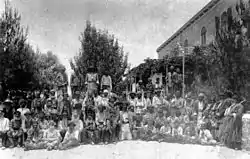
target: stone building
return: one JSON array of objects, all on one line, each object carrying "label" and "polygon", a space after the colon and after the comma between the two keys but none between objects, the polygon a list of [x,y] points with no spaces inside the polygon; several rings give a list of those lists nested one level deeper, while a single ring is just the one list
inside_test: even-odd
[{"label": "stone building", "polygon": [[[176,48],[178,42],[183,48],[186,53],[191,53],[193,49],[194,46],[200,45],[204,45],[208,44],[214,39],[216,32],[216,28],[219,27],[226,27],[228,18],[228,14],[230,14],[235,17],[236,15],[236,11],[235,7],[237,3],[240,0],[212,0],[204,7],[186,23],[176,32],[168,39],[162,44],[157,48],[158,58],[161,59],[167,55],[171,56],[171,53],[174,48]],[[248,0],[244,0],[242,1],[246,1]]]}]

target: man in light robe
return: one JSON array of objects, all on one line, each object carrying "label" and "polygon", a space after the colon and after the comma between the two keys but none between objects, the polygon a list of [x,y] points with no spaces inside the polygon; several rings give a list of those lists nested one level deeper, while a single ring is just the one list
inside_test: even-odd
[{"label": "man in light robe", "polygon": [[0,108],[0,136],[2,143],[2,145],[1,145],[3,148],[6,147],[7,136],[7,132],[9,129],[9,119],[4,117],[3,105],[1,105]]},{"label": "man in light robe", "polygon": [[205,100],[205,95],[204,93],[200,93],[198,96],[198,100],[197,101],[196,100],[194,104],[195,112],[197,115],[197,129],[199,134],[199,131],[201,127],[203,120],[203,115],[204,115],[203,113],[207,106],[207,104]]},{"label": "man in light robe", "polygon": [[158,89],[154,92],[156,93],[154,97],[153,96],[152,105],[154,108],[159,108],[159,107],[163,106],[164,102],[165,104],[164,100],[166,100],[162,97],[161,93],[161,89]]},{"label": "man in light robe", "polygon": [[87,92],[88,92],[92,95],[93,95],[98,91],[98,87],[99,81],[98,74],[96,72],[94,67],[90,67],[86,76],[85,83],[85,84],[87,87]]},{"label": "man in light robe", "polygon": [[109,76],[106,70],[104,73],[104,74],[101,79],[101,90],[106,90],[107,89],[110,93],[112,90],[112,80],[110,74]]}]

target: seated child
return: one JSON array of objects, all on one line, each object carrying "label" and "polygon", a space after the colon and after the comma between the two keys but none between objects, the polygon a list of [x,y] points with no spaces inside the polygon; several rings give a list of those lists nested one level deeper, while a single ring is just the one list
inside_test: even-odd
[{"label": "seated child", "polygon": [[137,139],[140,138],[140,134],[142,129],[142,123],[143,117],[140,115],[138,114],[134,116],[133,121],[133,131],[132,129],[133,135],[133,139]]},{"label": "seated child", "polygon": [[120,107],[115,106],[116,111],[115,109],[111,114],[110,118],[111,124],[111,139],[114,143],[115,142],[119,140],[120,128],[119,119],[120,115],[119,117],[119,112],[118,108]]},{"label": "seated child", "polygon": [[46,146],[48,150],[57,149],[58,146],[61,141],[61,135],[59,131],[60,130],[57,130],[55,126],[56,126],[56,123],[54,121],[50,121],[49,124],[49,128],[48,130],[44,132],[43,140],[41,141],[45,144],[45,148]]},{"label": "seated child", "polygon": [[174,136],[178,136],[178,133],[179,135],[178,129],[180,125],[179,123],[179,119],[177,117],[173,119],[172,118],[171,125],[171,135]]},{"label": "seated child", "polygon": [[171,131],[170,120],[166,120],[165,119],[164,124],[160,129],[160,133],[166,135],[170,135],[171,133]]},{"label": "seated child", "polygon": [[106,125],[105,130],[104,134],[105,132],[104,136],[104,140],[105,144],[110,143],[111,143],[112,139],[112,123],[110,119],[108,117],[106,120]]},{"label": "seated child", "polygon": [[204,122],[201,126],[200,132],[199,135],[199,139],[200,139],[202,144],[216,144],[216,140],[214,140],[212,135],[209,129],[208,128],[208,124]]},{"label": "seated child", "polygon": [[179,119],[177,118],[174,110],[171,110],[171,112],[170,116],[166,119],[170,121],[171,133],[172,136],[175,130],[175,121]]},{"label": "seated child", "polygon": [[86,120],[86,124],[85,122],[86,127],[85,128],[86,132],[85,136],[86,138],[86,142],[89,143],[94,144],[94,142],[96,142],[95,136],[96,126],[94,121],[92,117],[93,116],[88,116]]},{"label": "seated child", "polygon": [[24,145],[25,147],[24,151],[38,149],[42,149],[44,148],[44,144],[42,142],[43,135],[43,131],[39,128],[38,123],[38,121],[33,121],[32,124],[33,124],[31,128],[28,130],[27,135],[28,133],[27,139]]},{"label": "seated child", "polygon": [[164,125],[164,121],[166,120],[162,110],[159,110],[158,113],[158,115],[155,120],[155,126],[158,132],[159,132],[161,127]]},{"label": "seated child", "polygon": [[7,135],[11,145],[10,144],[10,148],[12,148],[16,146],[21,147],[23,136],[22,121],[21,117],[21,113],[18,111],[17,110],[14,114],[14,118],[11,120],[10,124],[10,128],[8,132],[7,131]]},{"label": "seated child", "polygon": [[76,129],[75,128],[76,124],[75,123],[71,121],[72,122],[69,122],[68,126],[69,128],[66,133],[64,139],[60,145],[59,144],[59,149],[62,150],[68,149],[74,147],[79,146],[80,142],[80,134],[78,130]]},{"label": "seated child", "polygon": [[179,136],[183,136],[184,134],[184,130],[183,132],[185,125],[184,123],[180,123],[179,121],[179,125],[177,129],[178,135]]},{"label": "seated child", "polygon": [[98,112],[96,114],[96,125],[97,129],[96,133],[97,131],[96,137],[100,138],[99,139],[99,141],[101,144],[104,143],[105,134],[106,124],[106,115],[104,111],[105,107],[103,106],[99,106],[98,108]]}]

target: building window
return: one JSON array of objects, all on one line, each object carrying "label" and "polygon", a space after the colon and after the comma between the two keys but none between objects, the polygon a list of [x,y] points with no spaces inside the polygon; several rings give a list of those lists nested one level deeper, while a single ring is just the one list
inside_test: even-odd
[{"label": "building window", "polygon": [[187,54],[188,52],[188,42],[187,38],[184,42],[184,53]]},{"label": "building window", "polygon": [[205,45],[206,43],[206,35],[207,31],[205,27],[204,26],[201,30],[201,45]]},{"label": "building window", "polygon": [[226,30],[227,30],[228,22],[228,17],[227,12],[223,12],[221,16],[221,29]]}]

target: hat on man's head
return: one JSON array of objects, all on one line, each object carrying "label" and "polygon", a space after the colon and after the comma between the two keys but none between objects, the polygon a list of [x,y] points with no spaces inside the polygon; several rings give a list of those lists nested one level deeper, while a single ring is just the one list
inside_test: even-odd
[{"label": "hat on man's head", "polygon": [[38,125],[39,123],[40,122],[36,119],[32,120],[32,122],[33,125]]},{"label": "hat on man's head", "polygon": [[77,95],[80,95],[80,91],[75,91],[76,96]]},{"label": "hat on man's head", "polygon": [[132,95],[136,95],[136,93],[134,92],[130,92],[129,95],[131,96]]},{"label": "hat on man's head", "polygon": [[110,92],[106,89],[102,92],[104,93],[108,93]]},{"label": "hat on man's head", "polygon": [[55,126],[57,124],[52,120],[50,120],[49,123],[49,125],[51,125]]},{"label": "hat on man's head", "polygon": [[68,126],[72,126],[73,124],[74,128],[76,126],[75,122],[71,121],[68,123]]},{"label": "hat on man's head", "polygon": [[140,91],[138,91],[137,94],[142,95],[142,92]]},{"label": "hat on man's head", "polygon": [[8,98],[2,103],[4,104],[11,103],[12,105],[13,101]]},{"label": "hat on man's head", "polygon": [[199,93],[198,97],[205,97],[205,94],[203,93]]},{"label": "hat on man's head", "polygon": [[158,93],[162,91],[160,88],[156,88],[158,89],[155,89],[155,93]]},{"label": "hat on man's head", "polygon": [[19,101],[19,105],[24,104],[26,104],[26,101],[24,99],[20,99]]},{"label": "hat on man's head", "polygon": [[25,112],[24,115],[31,115],[31,114],[30,110],[29,110]]},{"label": "hat on man's head", "polygon": [[21,112],[19,111],[15,111],[14,114],[16,116],[21,116]]},{"label": "hat on man's head", "polygon": [[76,110],[82,109],[82,104],[81,103],[77,103],[77,105],[76,103],[74,109],[78,109]]}]

